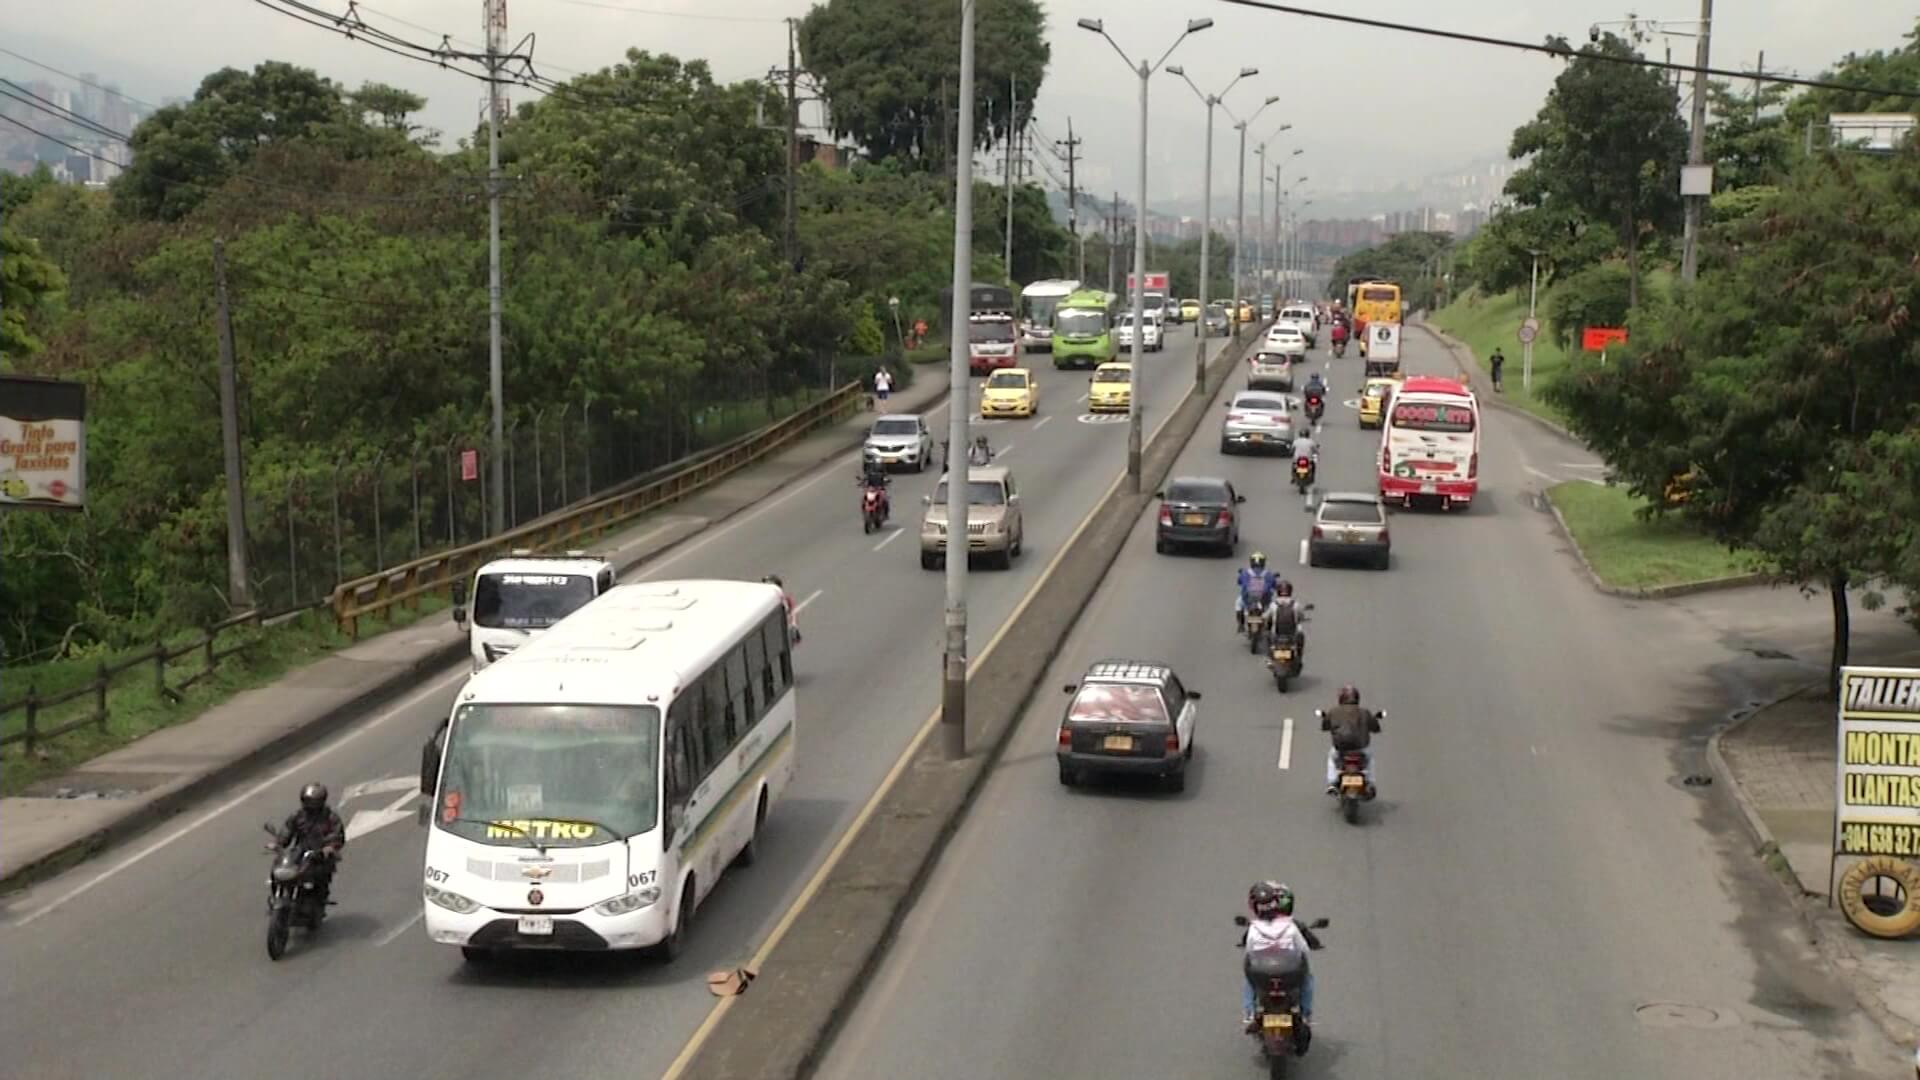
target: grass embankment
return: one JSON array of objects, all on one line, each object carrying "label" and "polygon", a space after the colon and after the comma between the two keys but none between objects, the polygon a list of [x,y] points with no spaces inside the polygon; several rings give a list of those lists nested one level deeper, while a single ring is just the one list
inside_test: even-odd
[{"label": "grass embankment", "polygon": [[1486,358],[1497,346],[1508,359],[1503,369],[1504,400],[1528,412],[1562,425],[1565,419],[1540,398],[1541,393],[1568,368],[1569,357],[1545,332],[1546,293],[1542,293],[1536,308],[1544,331],[1534,341],[1533,393],[1522,388],[1522,348],[1515,335],[1528,314],[1525,294],[1509,293],[1489,297],[1472,292],[1431,314],[1432,324],[1470,347],[1476,371],[1486,374]]},{"label": "grass embankment", "polygon": [[[158,730],[187,721],[243,691],[264,686],[350,642],[336,627],[330,611],[320,610],[271,627],[237,627],[221,632],[215,647],[223,653],[245,639],[254,642],[246,651],[222,658],[212,674],[198,679],[176,702],[158,692],[153,663],[142,663],[112,677],[107,700],[108,722],[104,729],[88,726],[40,744],[31,758],[20,744],[8,746],[0,757],[0,795],[13,795],[37,781],[61,773]],[[7,664],[0,676],[0,705],[23,701],[31,691],[44,699],[94,682],[102,659],[110,665],[153,648],[149,643],[116,652],[27,664]],[[715,406],[697,415],[696,426],[704,443],[713,446],[771,423],[765,400]],[[446,609],[445,597],[423,597],[419,611],[395,610],[386,618],[361,618],[362,639],[408,625]],[[45,731],[92,712],[97,700],[89,693],[76,700],[38,710],[35,727]],[[174,688],[205,669],[203,654],[196,652],[167,664],[166,684]],[[819,398],[818,390],[775,399],[776,415],[787,416]],[[25,729],[25,710],[13,709],[0,716],[0,735]],[[204,631],[188,630],[166,636],[165,642],[171,650],[201,641]]]},{"label": "grass embankment", "polygon": [[1636,513],[1646,503],[1622,488],[1602,486],[1584,481],[1568,481],[1549,488],[1547,493],[1594,572],[1608,585],[1620,588],[1649,588],[1699,582],[1752,572],[1761,567],[1752,557],[1730,551],[1674,518],[1641,519]]}]

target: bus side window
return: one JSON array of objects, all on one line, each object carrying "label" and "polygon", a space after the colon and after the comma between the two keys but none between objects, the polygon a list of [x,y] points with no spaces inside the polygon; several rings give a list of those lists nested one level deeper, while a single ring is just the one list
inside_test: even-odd
[{"label": "bus side window", "polygon": [[615,576],[612,568],[605,568],[599,572],[596,595],[605,594],[615,585]]},{"label": "bus side window", "polygon": [[665,788],[669,807],[684,805],[692,791],[697,773],[693,756],[694,749],[689,720],[690,707],[688,698],[682,696],[670,709],[667,727]]},{"label": "bus side window", "polygon": [[787,619],[782,613],[770,618],[765,627],[765,639],[777,670],[777,691],[782,691],[793,684],[793,674],[790,633]]},{"label": "bus side window", "polygon": [[732,743],[731,727],[724,674],[724,661],[709,669],[701,679],[699,684],[703,702],[700,724],[700,732],[705,751],[702,774],[723,759]]},{"label": "bus side window", "polygon": [[730,747],[759,719],[755,704],[755,680],[751,674],[746,646],[745,641],[726,655],[724,662],[727,678],[729,712],[727,734]]},{"label": "bus side window", "polygon": [[[746,641],[750,669],[759,683],[763,708],[769,708],[777,695],[775,683],[775,662],[770,656],[768,644],[768,626],[764,623],[761,630],[749,636]],[[784,619],[777,613],[769,622]]]}]

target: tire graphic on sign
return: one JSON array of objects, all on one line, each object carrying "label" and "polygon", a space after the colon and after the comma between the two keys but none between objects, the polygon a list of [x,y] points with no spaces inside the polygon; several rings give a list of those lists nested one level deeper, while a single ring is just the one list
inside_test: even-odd
[{"label": "tire graphic on sign", "polygon": [[[1837,886],[1841,907],[1848,921],[1864,933],[1882,939],[1905,938],[1920,928],[1920,865],[1891,856],[1882,855],[1865,858],[1854,864],[1842,877]],[[1876,887],[1873,893],[1864,892],[1870,882]]]}]

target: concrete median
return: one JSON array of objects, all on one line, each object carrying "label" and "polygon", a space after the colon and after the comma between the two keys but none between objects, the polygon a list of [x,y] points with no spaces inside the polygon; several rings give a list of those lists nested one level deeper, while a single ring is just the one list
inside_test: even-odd
[{"label": "concrete median", "polygon": [[1239,363],[1245,344],[1226,341],[1207,369],[1205,391],[1191,391],[1143,452],[1141,494],[1130,494],[1118,485],[1090,514],[970,673],[968,682],[969,758],[950,762],[938,735],[922,740],[890,778],[865,820],[849,835],[779,925],[757,977],[741,995],[723,999],[669,1076],[702,1080],[797,1077],[809,1074],[881,960],[897,928],[1001,753],[1055,654],[1120,553],[1136,522]]}]

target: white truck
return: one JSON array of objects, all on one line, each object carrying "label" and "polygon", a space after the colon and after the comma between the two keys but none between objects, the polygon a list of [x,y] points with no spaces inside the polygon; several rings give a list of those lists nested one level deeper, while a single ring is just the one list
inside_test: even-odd
[{"label": "white truck", "polygon": [[479,672],[615,586],[617,576],[610,560],[581,551],[570,551],[562,555],[538,555],[529,550],[519,550],[483,565],[475,574],[471,588],[472,612],[467,609],[469,594],[466,581],[455,582],[453,616],[456,624],[469,633],[473,672]]}]

